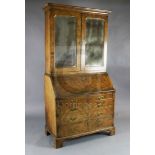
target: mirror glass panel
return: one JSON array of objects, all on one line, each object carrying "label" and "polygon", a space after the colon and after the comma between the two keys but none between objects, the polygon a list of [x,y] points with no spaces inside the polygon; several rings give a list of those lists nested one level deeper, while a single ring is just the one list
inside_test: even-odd
[{"label": "mirror glass panel", "polygon": [[57,68],[68,67],[72,67],[76,66],[76,17],[72,16],[56,16],[55,19],[55,65]]},{"label": "mirror glass panel", "polygon": [[85,65],[88,66],[103,66],[104,62],[103,58],[104,42],[104,21],[103,19],[93,18],[86,18],[86,31],[85,53]]}]

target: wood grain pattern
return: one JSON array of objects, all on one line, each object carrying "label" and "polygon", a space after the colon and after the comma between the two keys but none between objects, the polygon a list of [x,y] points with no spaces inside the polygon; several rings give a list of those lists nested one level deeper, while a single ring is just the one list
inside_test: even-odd
[{"label": "wood grain pattern", "polygon": [[50,26],[50,12],[45,12],[45,73],[50,74],[51,72],[51,66],[52,62],[51,55],[51,48],[50,50],[51,45],[49,44],[51,44],[50,39],[50,29],[51,31]]},{"label": "wood grain pattern", "polygon": [[58,113],[57,118],[60,125],[63,124],[69,124],[80,122],[87,119],[88,116],[87,99],[85,96],[77,96],[79,97],[74,98],[76,97],[71,97],[63,99],[61,99],[57,100],[57,109]]},{"label": "wood grain pattern", "polygon": [[[46,135],[54,135],[54,144],[55,148],[63,147],[63,141],[67,139],[83,136],[100,132],[103,132],[109,135],[115,135],[114,119],[115,97],[115,90],[109,75],[105,72],[105,68],[99,67],[101,68],[89,68],[85,66],[84,54],[84,45],[86,29],[85,21],[87,17],[104,19],[105,23],[103,28],[105,36],[104,37],[104,51],[107,52],[108,25],[108,15],[111,11],[104,10],[85,8],[82,7],[59,4],[48,3],[44,8],[45,12],[45,73],[44,77],[45,109],[45,119],[46,117],[45,131]],[[77,23],[76,27],[77,29],[76,33],[77,45],[77,60],[76,58],[77,63],[76,67],[56,68],[55,63],[55,16],[72,16],[76,17]]]},{"label": "wood grain pattern", "polygon": [[[65,137],[84,132],[86,132],[109,126],[109,127],[113,126],[113,112],[114,114],[113,107],[113,98],[108,97],[112,97],[112,93],[105,93],[105,99],[101,100],[104,95],[104,93],[100,94],[101,93],[94,95],[87,95],[72,97],[67,98],[63,99],[58,99],[57,102],[57,113],[59,114],[57,117],[57,122],[59,122],[59,127],[58,136],[62,137],[65,136]],[[73,129],[76,128],[78,129]]]},{"label": "wood grain pattern", "polygon": [[77,74],[73,75],[54,76],[52,76],[53,82],[54,80],[54,85],[56,93],[56,97],[58,98],[67,96],[72,95],[76,95],[89,92],[90,93],[98,92],[108,90],[114,90],[112,83],[107,73],[102,73],[104,74],[80,74],[78,77]]},{"label": "wood grain pattern", "polygon": [[46,127],[49,131],[50,132],[54,134],[55,135],[57,135],[56,124],[56,109],[55,94],[51,79],[50,78],[49,76],[45,75],[44,78],[44,84],[45,96],[44,94],[45,98],[45,104],[46,118],[45,116],[46,120]]},{"label": "wood grain pattern", "polygon": [[51,9],[56,9],[65,10],[76,11],[82,13],[89,13],[100,14],[104,14],[102,15],[106,14],[110,14],[112,11],[98,9],[85,7],[75,6],[60,4],[51,3],[47,3],[47,5],[46,3],[43,9],[46,11],[49,11]]}]

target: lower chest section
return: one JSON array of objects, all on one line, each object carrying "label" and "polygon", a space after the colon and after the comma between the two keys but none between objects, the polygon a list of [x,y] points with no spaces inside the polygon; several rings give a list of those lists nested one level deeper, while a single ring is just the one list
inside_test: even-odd
[{"label": "lower chest section", "polygon": [[57,105],[57,109],[56,113],[57,117],[57,124],[58,136],[61,137],[72,136],[85,133],[87,132],[91,132],[97,130],[108,127],[113,126],[114,110],[114,92],[100,92],[102,93],[97,93],[84,95],[80,96],[69,97],[62,99],[58,99],[56,103]]}]

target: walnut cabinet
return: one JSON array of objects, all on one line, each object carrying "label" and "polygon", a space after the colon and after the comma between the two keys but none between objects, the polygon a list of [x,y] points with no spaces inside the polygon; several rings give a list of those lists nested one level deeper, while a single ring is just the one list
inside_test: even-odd
[{"label": "walnut cabinet", "polygon": [[111,79],[106,71],[107,57],[108,22],[108,16],[111,11],[105,10],[93,9],[81,7],[49,3],[44,6],[45,16],[45,73],[44,77],[45,99],[45,114],[46,118],[45,131],[47,135],[53,135],[55,140],[55,147],[59,148],[63,146],[63,141],[67,139],[74,138],[99,132],[102,132],[109,135],[115,135],[114,119],[115,91],[113,87]]}]

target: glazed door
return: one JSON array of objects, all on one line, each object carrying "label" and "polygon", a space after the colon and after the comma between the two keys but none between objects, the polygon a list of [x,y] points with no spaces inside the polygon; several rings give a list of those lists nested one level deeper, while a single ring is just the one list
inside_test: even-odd
[{"label": "glazed door", "polygon": [[81,29],[81,17],[79,13],[66,11],[56,10],[55,9],[52,13],[52,20],[51,24],[54,29],[53,33],[52,34],[54,39],[52,45],[54,45],[53,49],[54,57],[54,68],[56,72],[62,72],[75,71],[79,71],[80,69],[80,49]]},{"label": "glazed door", "polygon": [[82,64],[82,70],[89,71],[98,71],[105,72],[106,70],[106,66],[107,48],[107,23],[108,25],[107,20],[108,22],[107,16],[90,14],[83,14],[82,17],[82,52],[81,56]]}]

